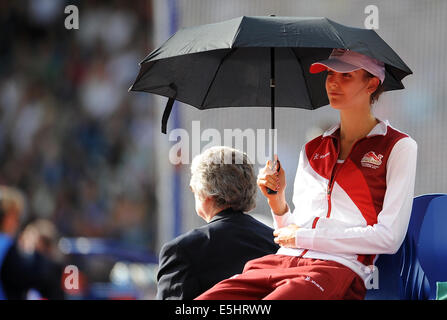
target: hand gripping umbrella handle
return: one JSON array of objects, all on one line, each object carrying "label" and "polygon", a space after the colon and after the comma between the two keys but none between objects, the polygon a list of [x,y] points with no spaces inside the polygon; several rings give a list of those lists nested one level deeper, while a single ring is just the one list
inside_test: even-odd
[{"label": "hand gripping umbrella handle", "polygon": [[[276,163],[276,161],[274,162],[272,167],[274,168],[277,162],[278,166],[277,171],[279,174],[280,170],[280,164],[279,159]],[[277,191],[273,190],[271,190],[271,189],[267,187],[267,193],[270,194],[277,194]]]}]

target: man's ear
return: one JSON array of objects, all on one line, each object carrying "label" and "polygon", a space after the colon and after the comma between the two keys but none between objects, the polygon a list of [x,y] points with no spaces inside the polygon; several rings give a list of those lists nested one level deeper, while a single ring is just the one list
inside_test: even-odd
[{"label": "man's ear", "polygon": [[212,204],[210,203],[215,203],[215,199],[214,196],[205,196],[203,200],[204,202],[208,203]]}]

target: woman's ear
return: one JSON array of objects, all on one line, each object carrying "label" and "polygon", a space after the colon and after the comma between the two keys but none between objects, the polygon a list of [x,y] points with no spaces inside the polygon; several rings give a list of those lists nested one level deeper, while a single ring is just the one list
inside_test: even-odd
[{"label": "woman's ear", "polygon": [[379,86],[380,84],[380,80],[376,77],[374,77],[369,79],[369,83],[367,88],[369,93],[371,94],[375,92]]}]

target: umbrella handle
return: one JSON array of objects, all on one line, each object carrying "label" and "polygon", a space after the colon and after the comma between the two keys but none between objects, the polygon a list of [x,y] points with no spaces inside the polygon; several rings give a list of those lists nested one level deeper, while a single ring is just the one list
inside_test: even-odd
[{"label": "umbrella handle", "polygon": [[[267,187],[267,193],[270,194],[277,194],[277,191],[271,189]],[[272,167],[275,167],[276,163],[278,164],[277,172],[280,172],[280,163],[278,160],[277,162],[275,161]]]}]

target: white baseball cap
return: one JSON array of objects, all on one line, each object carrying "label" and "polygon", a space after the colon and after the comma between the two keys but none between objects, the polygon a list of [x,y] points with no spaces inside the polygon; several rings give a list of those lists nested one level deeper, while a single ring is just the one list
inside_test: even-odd
[{"label": "white baseball cap", "polygon": [[380,79],[381,83],[383,83],[385,76],[385,70],[384,63],[380,61],[362,54],[349,50],[335,48],[332,52],[328,59],[313,63],[310,67],[310,73],[319,73],[328,69],[331,69],[341,73],[351,72],[356,70],[363,69]]}]

